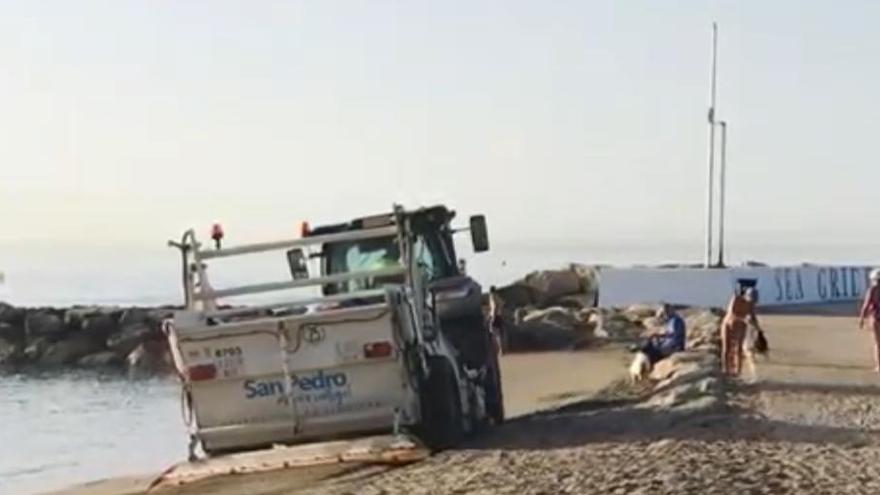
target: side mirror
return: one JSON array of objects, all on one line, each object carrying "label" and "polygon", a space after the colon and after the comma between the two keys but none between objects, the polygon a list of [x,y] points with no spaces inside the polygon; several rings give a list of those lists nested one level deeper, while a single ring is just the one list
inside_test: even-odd
[{"label": "side mirror", "polygon": [[483,215],[476,215],[471,217],[470,218],[470,231],[472,240],[473,248],[476,253],[485,252],[489,250],[489,242],[485,216]]},{"label": "side mirror", "polygon": [[292,249],[287,252],[287,257],[291,275],[294,280],[306,279],[309,278],[308,264],[307,259],[302,249]]}]

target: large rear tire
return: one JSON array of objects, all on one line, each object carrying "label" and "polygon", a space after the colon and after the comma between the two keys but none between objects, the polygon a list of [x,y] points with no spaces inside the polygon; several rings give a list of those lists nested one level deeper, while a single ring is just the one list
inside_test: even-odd
[{"label": "large rear tire", "polygon": [[428,447],[433,450],[443,450],[456,445],[464,439],[463,416],[457,380],[452,366],[446,359],[439,357],[429,357],[428,362],[429,375],[423,382],[420,395],[421,403],[421,421],[417,432],[419,436]]}]

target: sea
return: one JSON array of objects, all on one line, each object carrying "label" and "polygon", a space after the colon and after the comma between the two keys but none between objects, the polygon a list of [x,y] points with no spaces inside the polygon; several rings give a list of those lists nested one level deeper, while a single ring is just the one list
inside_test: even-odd
[{"label": "sea", "polygon": [[[62,373],[0,375],[0,494],[33,494],[106,477],[157,472],[185,458],[187,439],[180,412],[179,386],[171,379],[130,379],[123,376],[73,371]],[[175,250],[159,246],[74,246],[45,242],[28,243],[0,242],[0,299],[17,305],[152,305],[181,303],[180,260]],[[504,244],[493,246],[490,253],[474,254],[460,247],[469,273],[486,286],[505,284],[533,270],[561,267],[570,262],[611,265],[698,263],[703,259],[703,246],[698,242],[689,243],[549,244],[542,245]],[[775,264],[821,263],[826,264],[872,264],[880,261],[880,252],[870,244],[794,245],[741,244],[729,247],[729,265],[751,260]],[[227,267],[210,266],[215,286],[282,279],[288,272],[283,260],[273,257]]]}]

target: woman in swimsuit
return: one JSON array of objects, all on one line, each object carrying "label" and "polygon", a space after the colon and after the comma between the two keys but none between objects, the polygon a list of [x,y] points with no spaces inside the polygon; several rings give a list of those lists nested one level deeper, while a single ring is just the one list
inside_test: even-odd
[{"label": "woman in swimsuit", "polygon": [[874,335],[875,347],[875,371],[880,372],[880,269],[873,269],[869,276],[871,284],[866,291],[860,314],[859,328],[864,329],[864,325],[866,318],[870,317],[871,321],[871,329]]},{"label": "woman in swimsuit", "polygon": [[760,332],[760,327],[755,312],[755,306],[757,302],[757,291],[753,288],[747,288],[743,294],[735,294],[728,305],[727,312],[722,324],[722,372],[735,376],[740,375],[743,353],[742,346],[744,337],[749,324],[754,325]]}]

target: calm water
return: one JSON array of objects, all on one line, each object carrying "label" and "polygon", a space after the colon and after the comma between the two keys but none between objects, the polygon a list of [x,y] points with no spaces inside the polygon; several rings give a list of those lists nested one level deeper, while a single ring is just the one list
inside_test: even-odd
[{"label": "calm water", "polygon": [[186,434],[180,415],[178,385],[172,380],[132,380],[86,373],[59,375],[31,376],[14,375],[0,378],[0,494],[32,493],[115,475],[158,471],[186,457]]},{"label": "calm water", "polygon": [[[172,380],[135,381],[91,374],[67,374],[39,376],[0,376],[0,494],[31,493],[114,475],[143,473],[160,470],[185,457],[186,436],[180,417],[177,384]],[[6,274],[6,284],[0,287],[0,298],[18,304],[36,305],[47,304],[61,305],[102,303],[137,304],[175,303],[179,301],[179,261],[174,251],[160,247],[94,248],[0,244],[0,269]],[[570,262],[621,264],[699,261],[703,249],[698,243],[688,245],[529,247],[493,246],[493,253],[474,256],[464,248],[461,253],[469,260],[469,272],[485,284],[502,284],[536,268],[552,268]],[[731,261],[758,260],[773,263],[794,263],[806,261],[821,263],[872,263],[880,259],[873,245],[855,246],[730,246]],[[216,287],[226,283],[275,280],[288,274],[282,258],[274,257],[230,267],[221,273],[213,266]]]}]

